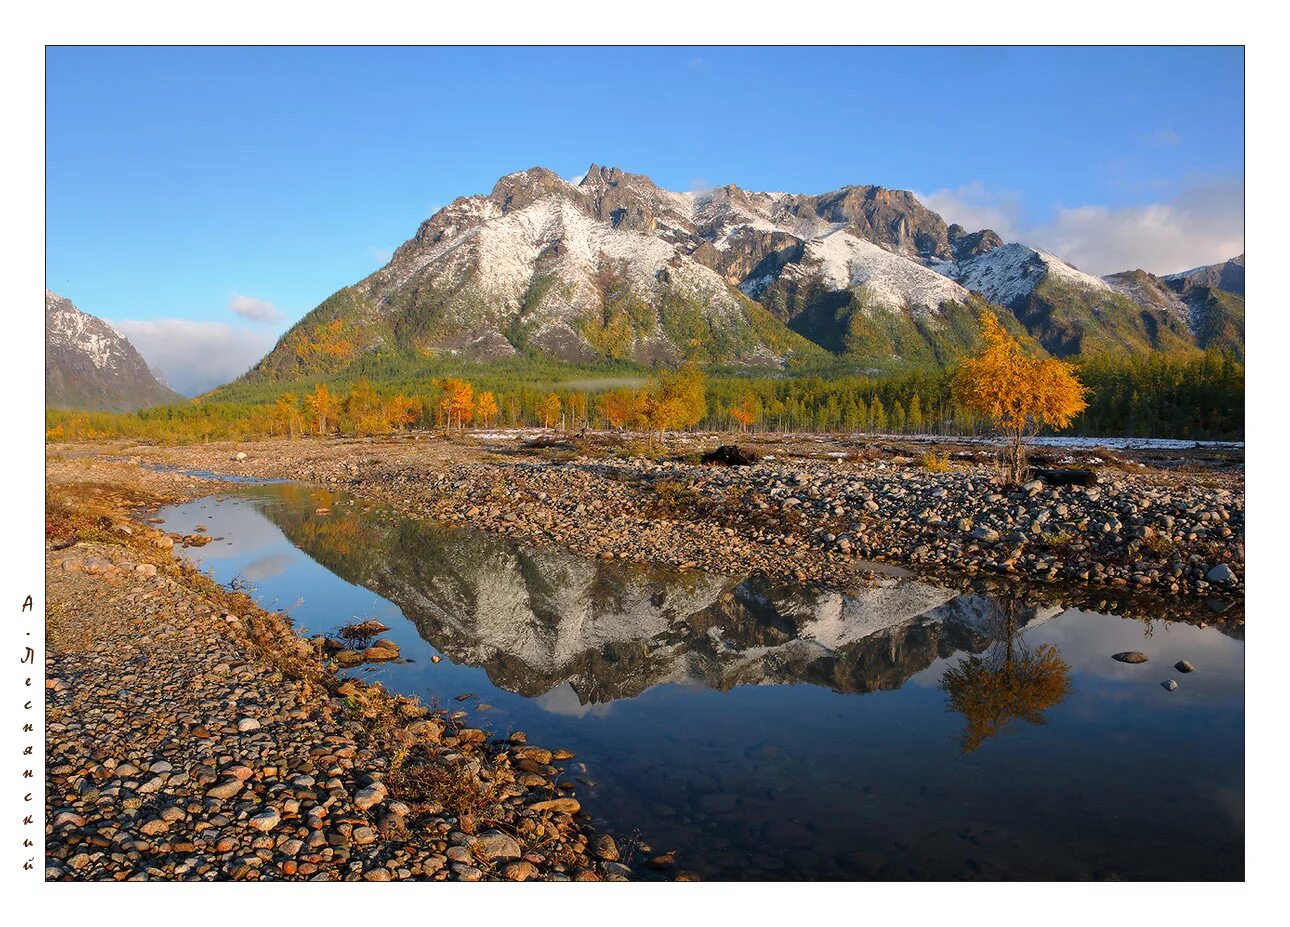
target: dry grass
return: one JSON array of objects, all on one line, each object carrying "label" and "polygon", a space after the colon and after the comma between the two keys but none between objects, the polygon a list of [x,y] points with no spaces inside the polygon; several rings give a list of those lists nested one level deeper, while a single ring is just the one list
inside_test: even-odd
[{"label": "dry grass", "polygon": [[692,515],[701,508],[702,496],[696,490],[682,482],[674,480],[661,480],[650,485],[655,497],[655,506],[663,513]]},{"label": "dry grass", "polygon": [[1161,557],[1168,557],[1176,555],[1179,550],[1179,546],[1171,536],[1155,533],[1143,539],[1140,546]]},{"label": "dry grass", "polygon": [[1040,540],[1049,547],[1056,550],[1062,550],[1068,547],[1074,539],[1075,535],[1068,531],[1058,531],[1056,532],[1045,532],[1040,535]]},{"label": "dry grass", "polygon": [[456,816],[463,826],[495,823],[502,817],[501,794],[496,783],[481,778],[464,764],[449,765],[443,757],[431,756],[420,749],[414,749],[402,758],[397,767],[392,766],[388,780],[392,790],[416,812],[437,805]]},{"label": "dry grass", "polygon": [[919,466],[923,469],[932,472],[947,472],[952,468],[948,456],[934,451],[928,451],[923,454],[919,460]]}]

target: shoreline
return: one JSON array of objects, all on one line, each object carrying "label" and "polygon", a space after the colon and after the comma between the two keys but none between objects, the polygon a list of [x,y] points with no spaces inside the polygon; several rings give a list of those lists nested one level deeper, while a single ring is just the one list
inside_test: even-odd
[{"label": "shoreline", "polygon": [[492,432],[461,437],[426,434],[378,439],[306,439],[168,447],[118,445],[115,450],[135,460],[240,476],[295,480],[388,504],[403,515],[487,531],[539,546],[559,546],[590,557],[658,563],[730,574],[760,573],[777,578],[844,588],[872,581],[867,564],[908,569],[925,578],[961,585],[983,578],[1061,588],[1079,598],[1131,598],[1138,592],[1184,610],[1213,599],[1244,605],[1244,470],[1177,468],[1087,449],[1069,449],[1062,461],[1096,467],[1100,481],[1093,487],[1002,486],[980,451],[956,442],[944,442],[943,470],[927,470],[916,457],[928,444],[858,443],[822,436],[795,442],[744,439],[765,456],[753,467],[714,467],[697,464],[698,451],[738,438],[673,436],[661,447],[615,437]]},{"label": "shoreline", "polygon": [[355,680],[341,680],[322,659],[323,641],[300,638],[284,615],[265,611],[172,556],[173,539],[145,522],[158,506],[207,494],[208,481],[99,461],[53,459],[47,467],[46,880],[250,879],[281,880],[627,880],[634,847],[592,830],[573,793],[556,785],[569,752],[530,745],[519,731],[499,740],[442,710]]}]

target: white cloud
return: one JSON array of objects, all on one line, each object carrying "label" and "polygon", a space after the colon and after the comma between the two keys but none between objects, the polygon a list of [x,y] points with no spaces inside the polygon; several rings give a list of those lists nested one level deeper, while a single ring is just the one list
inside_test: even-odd
[{"label": "white cloud", "polygon": [[1189,182],[1171,198],[1161,202],[1120,207],[1088,205],[1057,209],[1046,222],[1025,222],[1017,194],[1006,191],[992,191],[977,183],[918,196],[920,200],[950,222],[957,222],[971,231],[989,227],[1007,241],[1018,241],[1053,252],[1083,270],[1098,275],[1139,268],[1162,275],[1225,260],[1244,251],[1244,185],[1241,179],[1203,178]]},{"label": "white cloud", "polygon": [[234,294],[231,298],[227,308],[235,314],[254,322],[266,324],[281,321],[283,317],[272,302],[240,294]]},{"label": "white cloud", "polygon": [[278,336],[268,331],[220,323],[161,318],[144,321],[126,320],[109,322],[128,338],[152,369],[181,394],[192,396],[232,380],[249,369],[274,346]]},{"label": "white cloud", "polygon": [[991,228],[1007,241],[1017,240],[1021,223],[1021,207],[1019,195],[1013,192],[988,190],[979,180],[969,184],[951,189],[945,188],[924,194],[916,192],[917,198],[925,205],[942,216],[948,224],[958,223],[969,231],[975,231],[986,228]]},{"label": "white cloud", "polygon": [[1242,181],[1210,181],[1192,185],[1167,202],[1116,208],[1085,206],[1058,210],[1052,222],[1035,230],[1034,241],[1087,271],[1100,274],[1139,268],[1163,275],[1231,258],[1244,251],[1244,189]]}]

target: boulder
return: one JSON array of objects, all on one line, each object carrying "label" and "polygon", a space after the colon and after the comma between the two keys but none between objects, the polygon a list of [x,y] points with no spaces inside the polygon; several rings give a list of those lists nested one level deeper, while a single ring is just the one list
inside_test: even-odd
[{"label": "boulder", "polygon": [[754,465],[759,459],[759,455],[754,452],[736,445],[723,445],[702,455],[701,462],[705,465],[710,465],[730,467],[738,467]]}]

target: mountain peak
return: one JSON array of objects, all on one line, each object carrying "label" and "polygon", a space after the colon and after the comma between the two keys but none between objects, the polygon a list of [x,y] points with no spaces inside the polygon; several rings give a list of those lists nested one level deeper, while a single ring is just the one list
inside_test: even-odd
[{"label": "mountain peak", "polygon": [[488,198],[494,201],[505,212],[523,208],[540,199],[555,192],[567,192],[573,189],[572,185],[548,168],[538,166],[505,175],[496,182]]},{"label": "mountain peak", "polygon": [[59,407],[125,411],[177,401],[181,398],[157,378],[127,339],[104,321],[79,309],[69,300],[46,289],[46,356],[45,375],[46,405]]}]

